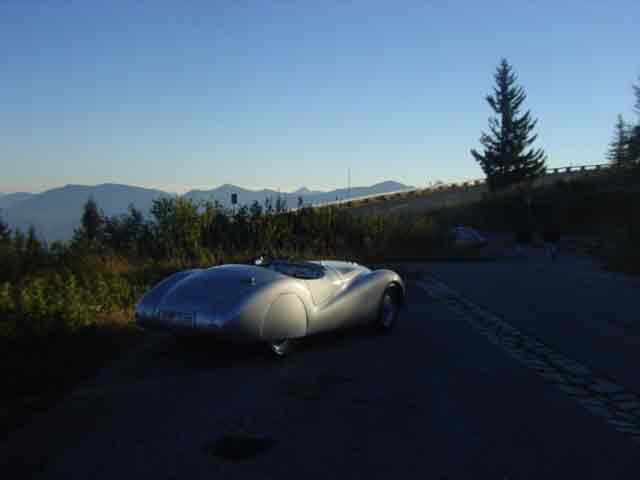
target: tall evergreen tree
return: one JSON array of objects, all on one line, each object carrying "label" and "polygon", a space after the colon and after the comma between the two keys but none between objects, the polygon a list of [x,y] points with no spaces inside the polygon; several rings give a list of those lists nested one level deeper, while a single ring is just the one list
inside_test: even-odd
[{"label": "tall evergreen tree", "polygon": [[9,243],[11,239],[11,230],[8,224],[4,222],[1,216],[0,217],[0,244],[7,243]]},{"label": "tall evergreen tree", "polygon": [[633,88],[635,96],[635,110],[639,117],[640,117],[640,77],[639,75],[638,81],[639,83],[633,85]]},{"label": "tall evergreen tree", "polygon": [[630,129],[628,139],[628,152],[629,162],[640,166],[640,76],[639,79],[639,83],[633,86],[635,97],[635,110],[638,115],[638,124]]},{"label": "tall evergreen tree", "polygon": [[613,165],[618,166],[626,166],[629,161],[629,129],[621,114],[619,114],[614,129],[614,136],[609,145],[607,156],[608,161]]},{"label": "tall evergreen tree", "polygon": [[81,219],[81,223],[82,233],[85,239],[90,243],[101,240],[105,221],[103,213],[99,209],[94,199],[90,197],[85,204],[83,208],[83,213]]},{"label": "tall evergreen tree", "polygon": [[277,195],[275,209],[276,213],[282,213],[286,211],[287,209],[287,199],[279,194]]},{"label": "tall evergreen tree", "polygon": [[249,209],[250,214],[252,222],[253,221],[255,221],[261,217],[263,209],[262,210],[262,205],[256,200],[254,200]]},{"label": "tall evergreen tree", "polygon": [[537,139],[537,134],[532,134],[538,121],[532,118],[529,110],[521,114],[520,110],[526,98],[526,93],[523,87],[516,84],[517,76],[506,59],[503,58],[494,75],[495,83],[493,94],[486,97],[487,102],[496,115],[489,119],[489,133],[483,133],[480,139],[485,151],[470,150],[473,156],[480,165],[487,177],[487,182],[491,190],[497,190],[525,180],[533,179],[545,172],[547,157],[541,148],[535,149],[531,147]]},{"label": "tall evergreen tree", "polygon": [[37,235],[34,226],[30,226],[28,230],[25,246],[26,251],[27,255],[32,256],[36,256],[40,254],[43,248],[41,241],[37,237]]},{"label": "tall evergreen tree", "polygon": [[26,236],[24,265],[27,270],[33,269],[41,264],[44,252],[44,248],[42,242],[38,238],[34,227],[31,225]]},{"label": "tall evergreen tree", "polygon": [[24,234],[21,230],[20,228],[16,228],[13,235],[13,242],[15,250],[19,253],[24,253],[26,243],[26,239]]},{"label": "tall evergreen tree", "polygon": [[640,124],[631,128],[629,132],[628,139],[628,149],[627,147],[628,163],[635,165],[640,165]]}]

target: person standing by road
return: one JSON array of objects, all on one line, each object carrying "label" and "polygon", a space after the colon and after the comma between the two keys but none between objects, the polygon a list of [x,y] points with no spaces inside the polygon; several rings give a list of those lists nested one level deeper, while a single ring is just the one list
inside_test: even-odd
[{"label": "person standing by road", "polygon": [[557,217],[553,208],[549,207],[547,209],[544,227],[542,233],[546,255],[554,261],[558,255],[558,244],[560,240],[560,226]]},{"label": "person standing by road", "polygon": [[531,197],[528,195],[524,195],[518,199],[516,205],[516,216],[515,220],[516,226],[515,233],[516,255],[522,257],[526,256],[526,247],[532,243],[533,237],[533,221],[531,207]]}]

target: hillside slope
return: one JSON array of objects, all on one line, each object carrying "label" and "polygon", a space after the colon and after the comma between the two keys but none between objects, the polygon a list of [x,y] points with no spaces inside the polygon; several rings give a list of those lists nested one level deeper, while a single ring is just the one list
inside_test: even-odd
[{"label": "hillside slope", "polygon": [[253,190],[247,189],[230,184],[226,184],[210,190],[193,190],[186,193],[183,197],[198,201],[217,201],[227,208],[231,206],[230,201],[232,192],[238,194],[238,205],[249,205],[256,201],[262,205],[268,197],[274,201],[279,196],[286,201],[289,208],[297,207],[299,196],[305,205],[311,205],[334,201],[338,199],[345,199],[398,191],[414,188],[395,181],[386,181],[370,186],[365,186],[337,189],[329,191],[312,191],[303,187],[293,192],[280,192],[271,189]]}]

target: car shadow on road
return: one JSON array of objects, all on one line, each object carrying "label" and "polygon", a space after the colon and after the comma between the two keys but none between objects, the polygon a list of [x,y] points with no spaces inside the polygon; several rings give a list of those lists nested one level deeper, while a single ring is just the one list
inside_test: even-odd
[{"label": "car shadow on road", "polygon": [[[227,342],[218,339],[207,337],[194,337],[192,338],[178,338],[168,341],[160,352],[166,358],[172,358],[179,362],[187,364],[193,364],[199,368],[215,368],[239,365],[250,365],[256,363],[286,361],[286,357],[282,358],[276,357],[266,344],[247,344]],[[294,357],[300,355],[331,352],[347,348],[351,348],[373,340],[381,336],[370,327],[358,326],[335,331],[318,334],[295,340],[295,347],[289,356]]]},{"label": "car shadow on road", "polygon": [[131,352],[107,368],[93,381],[85,385],[85,389],[101,389],[150,382],[154,382],[216,372],[233,374],[239,370],[276,370],[318,360],[334,363],[344,355],[351,356],[357,351],[361,352],[381,341],[385,341],[386,336],[378,333],[370,327],[353,327],[347,329],[310,336],[296,341],[290,354],[283,358],[275,356],[265,344],[236,344],[209,337],[177,338],[169,334],[153,334],[146,348]]}]

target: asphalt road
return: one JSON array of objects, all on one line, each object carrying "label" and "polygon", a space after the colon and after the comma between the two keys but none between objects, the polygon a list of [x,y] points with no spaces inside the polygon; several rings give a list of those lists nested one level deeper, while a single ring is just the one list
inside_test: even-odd
[{"label": "asphalt road", "polygon": [[[470,264],[406,264],[409,281],[409,303],[394,332],[385,336],[363,328],[307,340],[289,359],[270,362],[258,348],[236,349],[210,344],[187,350],[166,336],[151,336],[143,347],[125,355],[92,382],[76,391],[66,402],[14,435],[0,447],[0,468],[3,478],[86,479],[263,478],[483,478],[498,479],[547,478],[640,478],[640,437],[583,400],[558,384],[539,358],[532,358],[547,346],[548,359],[561,354],[587,367],[586,371],[611,380],[612,389],[602,395],[632,395],[640,390],[632,369],[638,365],[638,332],[630,318],[634,281],[600,275],[589,263],[567,258],[553,264],[537,257]],[[227,435],[252,438],[255,455],[242,459],[226,459],[219,440]],[[232,444],[231,452],[250,455],[246,445]],[[631,400],[628,412],[632,424],[639,415]],[[536,352],[521,356],[521,349],[533,342]]]}]

